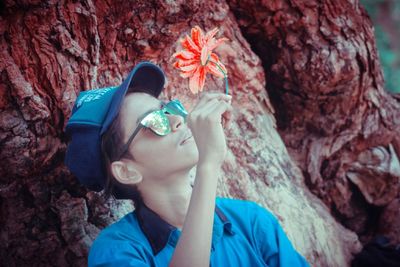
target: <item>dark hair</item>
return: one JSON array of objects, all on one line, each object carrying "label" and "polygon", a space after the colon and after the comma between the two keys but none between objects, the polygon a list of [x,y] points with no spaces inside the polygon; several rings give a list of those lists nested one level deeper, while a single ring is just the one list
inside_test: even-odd
[{"label": "dark hair", "polygon": [[[102,136],[102,143],[101,148],[104,167],[106,174],[106,180],[104,192],[104,196],[107,201],[111,196],[116,197],[116,191],[118,191],[118,188],[124,188],[123,191],[127,192],[127,185],[123,185],[116,180],[111,171],[111,163],[114,161],[119,160],[119,154],[122,148],[124,138],[120,114],[118,114],[109,128]],[[133,200],[136,209],[143,201],[139,190],[136,185],[131,185],[128,190],[130,199]],[[122,157],[133,159],[133,157],[128,150]]]}]

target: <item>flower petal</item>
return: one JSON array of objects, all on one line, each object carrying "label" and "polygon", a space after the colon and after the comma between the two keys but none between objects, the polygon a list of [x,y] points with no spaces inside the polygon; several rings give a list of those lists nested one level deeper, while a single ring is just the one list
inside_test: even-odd
[{"label": "flower petal", "polygon": [[209,72],[217,77],[222,78],[226,77],[225,76],[225,73],[219,68],[218,67],[214,62],[209,62],[209,64],[207,64],[206,69]]},{"label": "flower petal", "polygon": [[196,71],[195,69],[194,71],[182,72],[180,74],[181,77],[184,78],[188,78],[193,76],[193,75]]},{"label": "flower petal", "polygon": [[190,65],[179,66],[179,69],[184,72],[192,71],[197,69],[198,65],[199,64],[195,63]]},{"label": "flower petal", "polygon": [[179,62],[178,61],[173,63],[173,67],[180,69],[179,68]]},{"label": "flower petal", "polygon": [[204,66],[206,65],[209,58],[210,52],[209,54],[209,50],[207,46],[204,46],[201,51],[201,55],[200,57],[201,61],[201,65]]},{"label": "flower petal", "polygon": [[200,49],[193,41],[190,37],[186,35],[186,36],[181,42],[182,47],[190,52],[194,53],[195,54],[200,53]]},{"label": "flower petal", "polygon": [[199,91],[198,83],[199,75],[197,71],[191,78],[190,76],[189,83],[189,88],[192,93],[195,94]]},{"label": "flower petal", "polygon": [[190,59],[192,60],[179,60],[177,61],[177,65],[178,67],[182,67],[194,64],[197,64],[198,66],[199,62],[199,61],[195,59]]},{"label": "flower petal", "polygon": [[191,36],[194,43],[200,48],[203,46],[203,40],[204,36],[203,32],[199,26],[195,26],[195,27],[191,29]]},{"label": "flower petal", "polygon": [[213,50],[214,49],[224,42],[229,40],[226,38],[219,38],[221,39],[213,40],[213,41],[209,43],[208,48],[209,50]]},{"label": "flower petal", "polygon": [[201,66],[198,65],[196,68],[190,71],[182,71],[180,74],[181,77],[186,78],[192,77],[197,71]]},{"label": "flower petal", "polygon": [[215,53],[211,53],[211,60],[215,62],[218,62],[219,60],[219,58],[217,54]]},{"label": "flower petal", "polygon": [[210,42],[214,37],[219,30],[218,28],[215,28],[207,32],[204,38],[204,44],[208,44],[208,42]]},{"label": "flower petal", "polygon": [[192,93],[196,94],[197,92],[202,91],[205,83],[206,73],[204,67],[199,67],[192,77],[190,78],[189,83],[189,89],[190,89]]},{"label": "flower petal", "polygon": [[180,50],[182,51],[179,51],[173,54],[173,58],[174,57],[178,59],[185,60],[193,59],[195,56],[195,54],[191,52],[184,50]]},{"label": "flower petal", "polygon": [[214,62],[214,63],[218,64],[218,66],[223,70],[221,71],[225,72],[225,74],[227,74],[227,70],[222,62],[220,62],[219,57],[214,53],[212,53],[211,56],[210,62]]},{"label": "flower petal", "polygon": [[199,81],[198,79],[199,87],[199,88],[200,93],[203,89],[205,84],[206,75],[206,71],[204,67],[202,68],[200,68],[199,75]]}]

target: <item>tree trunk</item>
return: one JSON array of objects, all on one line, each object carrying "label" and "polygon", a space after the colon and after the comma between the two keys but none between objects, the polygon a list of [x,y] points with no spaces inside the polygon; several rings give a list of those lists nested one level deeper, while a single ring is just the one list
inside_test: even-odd
[{"label": "tree trunk", "polygon": [[338,220],[361,236],[361,241],[367,241],[378,232],[390,235],[395,243],[400,243],[399,226],[387,227],[386,215],[380,219],[380,215],[392,201],[399,211],[399,189],[400,167],[398,157],[400,153],[400,101],[384,90],[382,74],[377,54],[372,25],[365,11],[359,4],[346,1],[326,1],[322,4],[317,1],[277,1],[256,5],[251,1],[231,1],[230,5],[245,36],[261,59],[267,76],[267,89],[277,113],[278,130],[288,149],[289,153],[296,161],[300,167],[312,192],[324,201]]},{"label": "tree trunk", "polygon": [[[400,143],[394,133],[399,131],[399,103],[393,97],[385,93],[370,22],[360,7],[343,0],[318,4],[308,1],[306,6],[283,0],[261,5],[248,1],[232,2],[174,1],[46,1],[4,1],[0,21],[0,69],[1,73],[0,158],[0,257],[5,266],[85,266],[89,247],[100,230],[133,209],[129,201],[111,201],[104,203],[99,194],[86,191],[68,171],[63,163],[67,139],[63,131],[79,91],[119,84],[135,64],[143,60],[150,60],[162,66],[168,76],[168,84],[163,96],[179,98],[190,108],[198,98],[189,93],[187,81],[181,79],[172,65],[171,55],[178,49],[177,40],[197,24],[208,31],[216,26],[221,29],[219,34],[231,40],[216,50],[229,71],[229,80],[235,110],[233,124],[226,132],[229,151],[219,186],[220,195],[254,200],[268,208],[277,216],[296,248],[315,266],[348,266],[353,253],[359,251],[360,245],[356,234],[339,224],[330,212],[345,225],[358,233],[367,227],[370,209],[379,212],[391,202],[391,208],[386,211],[392,217],[398,203],[398,177],[396,161],[400,150]],[[223,81],[207,77],[206,90],[223,90]],[[395,216],[384,229],[393,234]],[[325,204],[309,191],[303,180],[303,174],[308,185]],[[265,86],[264,70],[267,77],[267,92]]]}]

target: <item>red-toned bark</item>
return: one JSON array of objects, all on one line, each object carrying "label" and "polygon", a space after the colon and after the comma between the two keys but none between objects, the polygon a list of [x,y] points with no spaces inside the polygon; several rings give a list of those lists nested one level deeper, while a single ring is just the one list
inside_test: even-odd
[{"label": "red-toned bark", "polygon": [[[315,1],[307,1],[307,6],[296,1],[268,1],[258,4],[248,1],[171,1],[46,1],[4,1],[0,21],[0,111],[0,162],[0,257],[6,266],[85,266],[90,244],[102,228],[132,209],[129,202],[103,202],[98,194],[86,191],[66,169],[63,162],[67,139],[63,131],[78,91],[119,84],[134,65],[141,60],[151,60],[164,67],[169,83],[162,97],[178,97],[189,107],[198,99],[189,92],[187,83],[172,66],[172,54],[178,49],[177,40],[197,24],[206,30],[220,26],[220,35],[230,39],[216,50],[227,67],[235,110],[232,127],[226,130],[229,151],[219,189],[221,195],[255,200],[275,213],[295,246],[314,266],[346,266],[360,246],[356,235],[338,223],[325,205],[349,227],[358,232],[366,227],[364,220],[369,219],[369,210],[376,206],[383,210],[390,203],[384,214],[389,219],[379,226],[389,234],[393,234],[398,193],[396,161],[400,145],[395,132],[399,130],[399,101],[385,93],[370,23],[361,7],[343,0],[319,4]],[[205,90],[224,90],[223,81],[208,77]],[[309,186],[325,203],[309,192],[303,180],[303,173]]]},{"label": "red-toned bark", "polygon": [[[342,223],[362,236],[365,242],[377,232],[379,215],[389,203],[399,198],[399,186],[400,168],[398,156],[400,152],[400,103],[399,99],[385,91],[382,74],[376,48],[372,25],[367,14],[357,1],[266,1],[259,5],[252,1],[228,1],[246,38],[250,42],[256,54],[261,57],[267,78],[267,89],[276,112],[279,131],[291,155],[301,168],[310,189],[323,200]],[[392,241],[400,243],[400,235]]]}]

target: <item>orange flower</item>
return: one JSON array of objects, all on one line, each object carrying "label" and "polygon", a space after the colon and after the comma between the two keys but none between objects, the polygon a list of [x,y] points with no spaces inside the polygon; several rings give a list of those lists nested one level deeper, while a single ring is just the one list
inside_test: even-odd
[{"label": "orange flower", "polygon": [[224,38],[216,39],[214,37],[217,33],[219,29],[215,28],[204,35],[200,27],[197,26],[191,29],[191,38],[187,34],[181,43],[183,50],[179,51],[173,55],[177,60],[174,64],[174,66],[181,71],[181,77],[185,78],[189,78],[189,88],[193,94],[203,90],[207,73],[210,73],[221,78],[227,78],[227,71],[224,65],[220,61],[218,56],[211,51],[228,39]]}]

